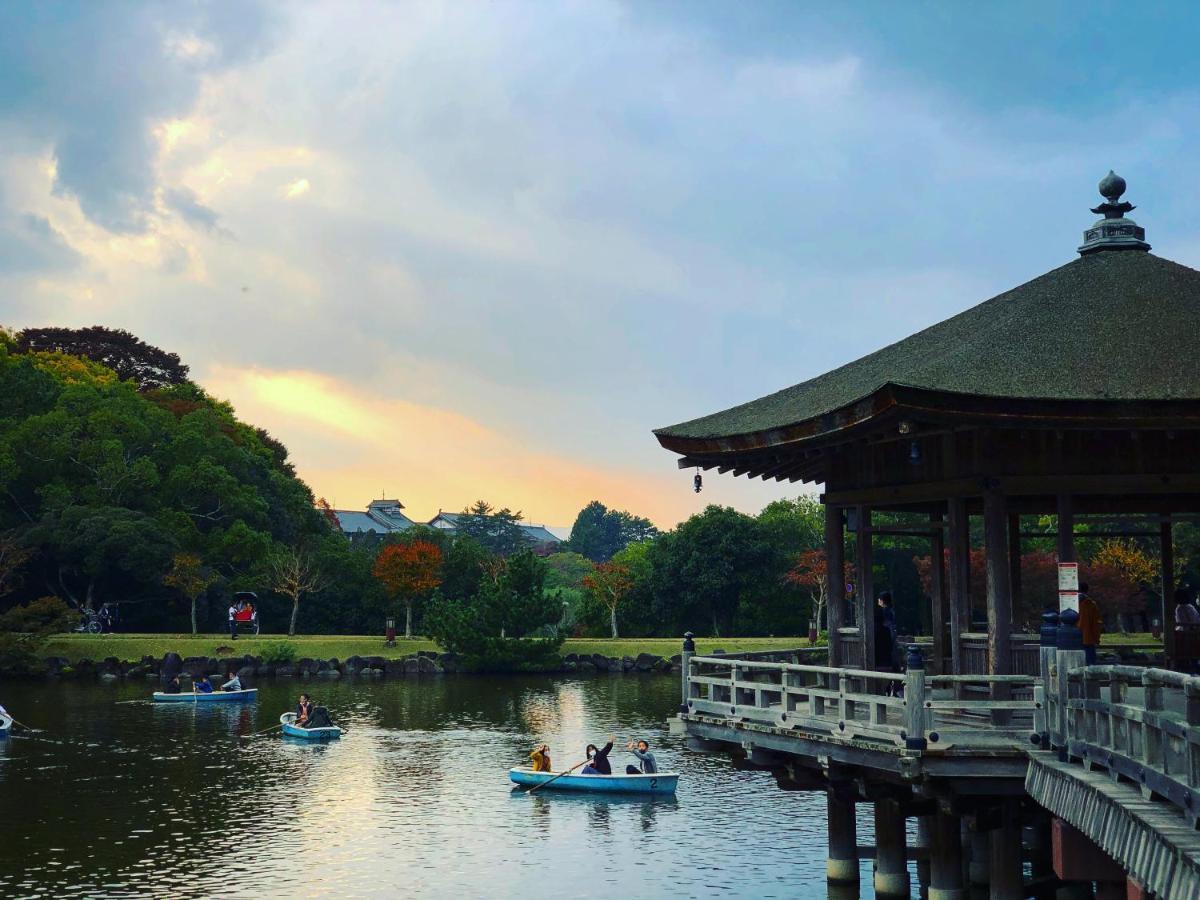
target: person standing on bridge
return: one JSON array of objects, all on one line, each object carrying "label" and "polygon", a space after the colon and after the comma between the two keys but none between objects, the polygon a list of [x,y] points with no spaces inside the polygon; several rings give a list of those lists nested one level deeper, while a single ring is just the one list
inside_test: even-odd
[{"label": "person standing on bridge", "polygon": [[1103,628],[1103,621],[1097,605],[1088,593],[1088,587],[1087,583],[1081,583],[1079,597],[1079,619],[1078,623],[1082,636],[1082,643],[1085,654],[1085,664],[1090,666],[1097,664],[1097,654]]}]

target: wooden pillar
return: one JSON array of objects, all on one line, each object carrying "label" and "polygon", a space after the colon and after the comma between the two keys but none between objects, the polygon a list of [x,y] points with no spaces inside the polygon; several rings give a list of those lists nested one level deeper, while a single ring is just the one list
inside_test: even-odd
[{"label": "wooden pillar", "polygon": [[1008,519],[1008,545],[1011,609],[1015,611],[1021,609],[1022,597],[1021,556],[1020,515],[1016,513],[1010,513]]},{"label": "wooden pillar", "polygon": [[932,818],[930,861],[931,873],[928,900],[962,900],[966,895],[964,881],[961,821],[959,817],[939,810]]},{"label": "wooden pillar", "polygon": [[1074,535],[1074,505],[1072,495],[1060,494],[1057,498],[1057,522],[1058,526],[1057,543],[1058,562],[1073,562],[1077,560]]},{"label": "wooden pillar", "polygon": [[948,500],[949,550],[948,581],[949,592],[950,650],[953,674],[965,674],[960,634],[969,629],[970,606],[969,585],[970,572],[969,521],[965,498],[955,497]]},{"label": "wooden pillar", "polygon": [[1000,827],[991,833],[991,872],[990,897],[994,900],[1020,900],[1024,897],[1022,863],[1022,835],[1019,814],[1019,800],[1009,798],[1000,802]]},{"label": "wooden pillar", "polygon": [[841,507],[827,504],[825,508],[825,548],[828,576],[827,626],[830,666],[844,666],[839,630],[844,626],[846,604],[844,578],[844,539],[843,512]]},{"label": "wooden pillar", "polygon": [[930,543],[931,565],[931,630],[933,639],[931,674],[940,675],[953,670],[948,667],[948,617],[945,575],[945,538],[942,526],[942,513],[933,513],[930,517],[933,530]]},{"label": "wooden pillar", "polygon": [[875,805],[876,858],[875,862],[874,885],[877,896],[910,898],[910,884],[906,861],[906,821],[898,801],[892,800],[877,800]]},{"label": "wooden pillar", "polygon": [[1160,564],[1159,577],[1162,581],[1162,604],[1163,642],[1167,655],[1167,669],[1173,669],[1176,665],[1175,632],[1175,538],[1169,517],[1165,517],[1158,527],[1158,547]]},{"label": "wooden pillar", "polygon": [[976,887],[989,885],[991,878],[991,832],[973,830],[969,832],[970,856],[968,870],[969,883]]},{"label": "wooden pillar", "polygon": [[861,664],[863,669],[873,670],[875,641],[874,626],[874,594],[872,570],[873,562],[873,553],[871,527],[871,508],[859,505],[856,509],[857,528],[856,535],[856,562],[855,566],[856,588],[856,613],[862,659]]},{"label": "wooden pillar", "polygon": [[927,897],[931,881],[932,832],[935,813],[916,817],[916,838],[915,847],[924,851],[923,858],[919,858],[916,863],[917,876],[920,896]]},{"label": "wooden pillar", "polygon": [[984,532],[989,640],[989,674],[1012,674],[1010,643],[1012,626],[1012,614],[1007,512],[1006,496],[996,490],[988,488],[984,492]]},{"label": "wooden pillar", "polygon": [[834,883],[857,883],[859,879],[859,865],[857,847],[855,803],[851,800],[839,799],[831,789],[827,796],[828,824],[828,840],[827,881]]}]

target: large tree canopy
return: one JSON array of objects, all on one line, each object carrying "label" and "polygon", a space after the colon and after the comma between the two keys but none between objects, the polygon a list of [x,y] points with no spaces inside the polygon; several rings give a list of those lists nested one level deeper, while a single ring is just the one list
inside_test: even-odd
[{"label": "large tree canopy", "polygon": [[187,383],[189,369],[176,354],[165,351],[146,343],[127,331],[96,326],[78,329],[55,327],[29,328],[21,332],[18,339],[18,348],[21,352],[52,351],[92,360],[112,370],[120,379],[133,381],[142,390]]},{"label": "large tree canopy", "polygon": [[611,510],[599,501],[592,501],[580,511],[573,525],[569,542],[566,548],[585,557],[594,562],[605,562],[629,544],[651,539],[658,535],[658,530],[648,519],[623,511]]}]

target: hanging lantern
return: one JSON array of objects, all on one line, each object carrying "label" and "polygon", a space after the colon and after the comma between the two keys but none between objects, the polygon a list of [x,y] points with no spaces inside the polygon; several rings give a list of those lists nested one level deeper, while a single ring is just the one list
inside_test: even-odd
[{"label": "hanging lantern", "polygon": [[703,483],[702,476],[698,467],[693,480],[694,490],[697,494],[701,492]]}]

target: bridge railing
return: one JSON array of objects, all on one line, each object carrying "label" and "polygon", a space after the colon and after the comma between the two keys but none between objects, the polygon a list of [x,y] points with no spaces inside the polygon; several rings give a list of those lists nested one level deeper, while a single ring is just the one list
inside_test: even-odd
[{"label": "bridge railing", "polygon": [[1194,828],[1200,813],[1200,678],[1170,671],[1127,666],[1091,666],[1071,669],[1066,675],[1069,693],[1066,699],[1066,750],[1070,757],[1080,759],[1087,767],[1106,769],[1114,779],[1130,781],[1140,786],[1144,796],[1165,799],[1180,807]]},{"label": "bridge railing", "polygon": [[[754,723],[848,740],[857,739],[918,751],[987,738],[987,731],[1024,740],[1044,727],[1035,719],[1041,706],[1040,687],[1031,675],[971,675],[926,677],[920,652],[910,651],[907,673],[894,673],[727,656],[689,656],[684,671],[684,713],[718,718],[731,724]],[[959,699],[952,688],[967,683],[978,685],[998,699]]]}]

